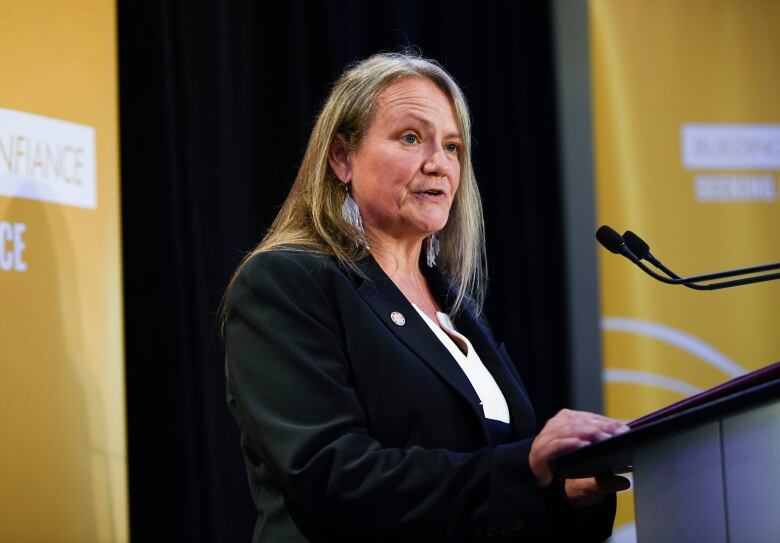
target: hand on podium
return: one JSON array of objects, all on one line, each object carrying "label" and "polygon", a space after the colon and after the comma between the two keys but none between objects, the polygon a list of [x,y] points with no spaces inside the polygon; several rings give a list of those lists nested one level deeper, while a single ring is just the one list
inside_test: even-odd
[{"label": "hand on podium", "polygon": [[[529,464],[541,488],[549,486],[554,479],[549,464],[550,458],[558,454],[582,447],[627,432],[630,428],[623,422],[593,413],[563,409],[548,421],[534,440],[529,456]],[[606,495],[629,488],[630,484],[626,478],[612,475],[575,479],[566,479],[564,486],[566,496],[573,507],[586,507],[594,505],[601,501]]]}]

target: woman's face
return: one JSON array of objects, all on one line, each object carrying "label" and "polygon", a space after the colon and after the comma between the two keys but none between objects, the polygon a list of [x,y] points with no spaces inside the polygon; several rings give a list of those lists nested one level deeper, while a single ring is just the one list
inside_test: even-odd
[{"label": "woman's face", "polygon": [[392,84],[379,97],[373,118],[359,147],[348,154],[348,179],[352,184],[352,196],[358,204],[364,226],[370,234],[400,240],[420,240],[445,226],[460,179],[460,155],[462,144],[460,129],[451,100],[437,85],[427,78],[409,77]]}]

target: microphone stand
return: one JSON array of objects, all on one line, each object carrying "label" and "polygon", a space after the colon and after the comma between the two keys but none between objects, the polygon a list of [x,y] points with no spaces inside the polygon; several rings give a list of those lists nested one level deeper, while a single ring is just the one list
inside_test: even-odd
[{"label": "microphone stand", "polygon": [[[706,284],[698,284],[702,282],[780,269],[780,262],[687,277],[683,278],[678,276],[652,256],[646,243],[629,230],[623,237],[608,226],[603,224],[596,233],[597,240],[611,252],[625,256],[651,277],[666,284],[681,285],[697,290],[714,290],[780,279],[780,273],[774,273]],[[670,277],[665,277],[656,273],[641,262],[643,257]]]}]

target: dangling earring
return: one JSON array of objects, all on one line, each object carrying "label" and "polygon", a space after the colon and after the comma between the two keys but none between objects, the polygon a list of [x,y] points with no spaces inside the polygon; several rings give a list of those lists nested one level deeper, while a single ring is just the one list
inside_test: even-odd
[{"label": "dangling earring", "polygon": [[355,241],[356,247],[364,246],[368,250],[368,246],[363,225],[358,206],[354,199],[352,197],[349,190],[349,184],[345,182],[346,195],[342,207],[342,218],[357,231],[358,235],[357,239]]},{"label": "dangling earring", "polygon": [[436,258],[438,257],[440,250],[440,244],[438,234],[434,232],[427,238],[426,251],[426,259],[427,265],[431,268],[435,266],[436,262]]}]

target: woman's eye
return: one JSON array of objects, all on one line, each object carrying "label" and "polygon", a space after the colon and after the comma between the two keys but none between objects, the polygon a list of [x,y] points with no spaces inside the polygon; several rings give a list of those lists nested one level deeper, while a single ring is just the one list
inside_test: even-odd
[{"label": "woman's eye", "polygon": [[404,143],[411,144],[417,143],[418,139],[416,135],[412,134],[407,134],[403,136],[402,137],[402,141],[404,141]]},{"label": "woman's eye", "polygon": [[446,149],[450,152],[454,153],[458,153],[459,151],[459,145],[458,145],[454,143],[450,143],[446,145]]}]

